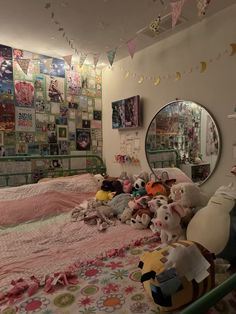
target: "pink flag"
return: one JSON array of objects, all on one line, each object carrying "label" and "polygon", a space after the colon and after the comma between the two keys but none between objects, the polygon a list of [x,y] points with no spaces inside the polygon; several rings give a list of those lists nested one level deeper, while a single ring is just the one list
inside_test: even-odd
[{"label": "pink flag", "polygon": [[198,15],[201,16],[205,15],[206,14],[206,10],[211,1],[212,0],[197,0]]},{"label": "pink flag", "polygon": [[132,59],[136,51],[136,43],[137,45],[136,40],[136,38],[129,40],[127,43],[128,50],[131,57]]},{"label": "pink flag", "polygon": [[116,53],[116,49],[112,50],[111,50],[107,52],[107,56],[110,64],[112,67],[112,63],[113,64]]},{"label": "pink flag", "polygon": [[71,67],[72,59],[72,55],[67,55],[69,56],[64,56],[63,58],[66,63]]},{"label": "pink flag", "polygon": [[96,67],[100,57],[100,53],[94,53],[93,55],[94,67]]},{"label": "pink flag", "polygon": [[79,66],[82,67],[87,57],[87,53],[81,52],[80,55]]},{"label": "pink flag", "polygon": [[181,14],[183,6],[184,5],[186,0],[179,0],[175,2],[171,2],[170,4],[172,9],[171,15],[172,13],[172,28],[174,28]]}]

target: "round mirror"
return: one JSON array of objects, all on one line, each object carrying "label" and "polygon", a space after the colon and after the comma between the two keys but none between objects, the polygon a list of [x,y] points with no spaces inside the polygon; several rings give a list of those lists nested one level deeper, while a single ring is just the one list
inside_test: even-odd
[{"label": "round mirror", "polygon": [[152,171],[157,178],[161,170],[163,173],[163,168],[178,168],[194,182],[200,185],[207,180],[214,170],[220,155],[220,138],[218,128],[213,118],[205,108],[198,104],[192,101],[176,100],[163,107],[153,118],[148,128],[145,141],[145,148],[147,160]]}]

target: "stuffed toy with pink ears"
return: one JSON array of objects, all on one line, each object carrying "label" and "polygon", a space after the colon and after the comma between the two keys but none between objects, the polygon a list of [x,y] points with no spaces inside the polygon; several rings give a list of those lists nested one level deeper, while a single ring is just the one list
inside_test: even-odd
[{"label": "stuffed toy with pink ears", "polygon": [[160,234],[161,242],[164,244],[169,244],[173,242],[175,242],[182,238],[183,239],[185,238],[183,230],[180,223],[181,222],[181,218],[185,216],[185,210],[179,203],[175,202],[174,203],[161,205],[157,212],[157,217],[153,219],[152,220],[153,224],[160,230]]}]

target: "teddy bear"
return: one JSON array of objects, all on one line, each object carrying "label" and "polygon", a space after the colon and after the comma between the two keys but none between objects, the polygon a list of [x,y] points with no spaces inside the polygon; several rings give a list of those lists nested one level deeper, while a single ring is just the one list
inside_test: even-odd
[{"label": "teddy bear", "polygon": [[181,218],[185,216],[185,211],[183,207],[178,203],[172,203],[167,205],[163,205],[158,209],[157,213],[157,217],[153,220],[153,224],[159,228],[160,230],[160,236],[162,244],[169,244],[178,240],[181,238],[185,238],[184,235],[183,230],[180,224],[181,220]]}]

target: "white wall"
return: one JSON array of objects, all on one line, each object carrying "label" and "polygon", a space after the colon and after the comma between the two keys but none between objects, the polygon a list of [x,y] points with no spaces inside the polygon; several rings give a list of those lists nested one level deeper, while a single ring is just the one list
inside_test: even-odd
[{"label": "white wall", "polygon": [[[103,133],[104,147],[103,154],[109,175],[119,175],[124,168],[114,162],[114,155],[119,153],[120,131],[111,129],[111,101],[139,94],[142,98],[144,117],[143,127],[138,131],[141,138],[141,150],[139,156],[141,163],[141,167],[126,167],[126,171],[138,173],[142,170],[150,171],[146,159],[144,148],[146,131],[152,118],[161,107],[176,98],[195,101],[206,107],[213,115],[221,131],[222,143],[222,153],[216,171],[202,187],[210,196],[220,185],[235,181],[235,178],[229,176],[231,167],[236,162],[233,158],[232,151],[232,144],[236,142],[236,120],[227,119],[227,115],[232,113],[236,104],[236,56],[229,56],[231,49],[229,44],[236,41],[235,31],[236,27],[236,5],[229,8],[210,18],[202,21],[188,29],[171,36],[141,51],[136,53],[133,60],[129,57],[115,63],[112,68],[103,70]],[[148,77],[160,76],[172,75],[172,78],[162,80],[158,86],[154,86],[153,82]],[[208,64],[207,70],[202,74],[196,67],[203,61],[207,61],[211,59],[215,61]],[[178,82],[174,79],[176,71],[184,72],[188,70],[194,66],[192,73],[185,75]],[[147,77],[142,84],[138,83],[139,74]],[[125,79],[125,71],[129,71],[132,75]],[[217,61],[216,58],[219,52],[223,53]],[[229,52],[225,52],[226,48]]]}]

